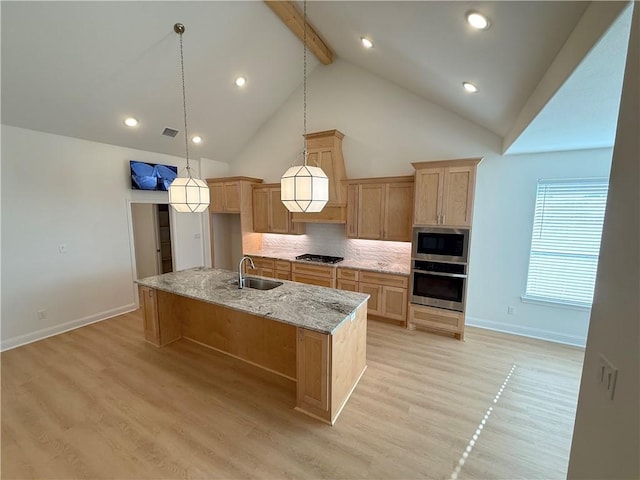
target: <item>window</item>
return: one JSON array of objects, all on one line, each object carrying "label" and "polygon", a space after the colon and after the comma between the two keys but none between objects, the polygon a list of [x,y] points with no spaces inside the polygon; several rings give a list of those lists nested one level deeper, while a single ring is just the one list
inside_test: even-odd
[{"label": "window", "polygon": [[527,284],[523,300],[541,301],[590,308],[592,304],[609,181],[605,178],[538,180]]}]

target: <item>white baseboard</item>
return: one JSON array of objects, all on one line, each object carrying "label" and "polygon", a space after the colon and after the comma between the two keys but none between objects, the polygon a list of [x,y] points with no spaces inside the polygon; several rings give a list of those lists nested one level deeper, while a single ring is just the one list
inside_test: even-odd
[{"label": "white baseboard", "polygon": [[586,337],[575,336],[542,329],[504,323],[473,317],[467,316],[465,320],[466,325],[507,333],[533,338],[545,340],[584,348],[586,345]]},{"label": "white baseboard", "polygon": [[126,305],[92,315],[79,319],[74,320],[42,329],[26,334],[4,340],[0,344],[0,351],[4,351],[8,350],[37,341],[84,326],[95,323],[126,313],[136,310],[139,307],[134,303]]}]

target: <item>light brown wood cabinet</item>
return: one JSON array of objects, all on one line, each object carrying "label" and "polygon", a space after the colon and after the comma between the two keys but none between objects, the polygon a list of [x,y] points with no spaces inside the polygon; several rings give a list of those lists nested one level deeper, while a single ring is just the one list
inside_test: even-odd
[{"label": "light brown wood cabinet", "polygon": [[367,312],[370,317],[404,325],[406,324],[408,291],[408,277],[401,275],[390,274],[344,268],[337,268],[337,288],[369,294],[368,308]]},{"label": "light brown wood cabinet", "polygon": [[291,221],[291,214],[286,208],[281,200],[281,189],[280,184],[264,184],[254,186],[253,191],[253,228],[255,232],[264,233],[297,234],[303,234],[305,230],[304,224],[296,224]]},{"label": "light brown wood cabinet", "polygon": [[464,312],[457,312],[444,309],[430,307],[412,304],[409,305],[409,313],[408,326],[411,330],[416,327],[424,327],[428,329],[453,334],[457,339],[462,340],[464,336],[465,316]]},{"label": "light brown wood cabinet", "polygon": [[411,237],[414,184],[413,177],[387,177],[379,178],[348,180],[347,185],[347,237],[354,238],[399,241],[410,241]]},{"label": "light brown wood cabinet", "polygon": [[477,165],[481,158],[445,161],[412,163],[416,170],[415,179],[415,199],[413,225],[439,225],[457,227],[471,227]]},{"label": "light brown wood cabinet", "polygon": [[220,181],[208,182],[210,193],[210,202],[209,209],[210,213],[240,213],[240,182],[236,180],[234,181]]},{"label": "light brown wood cabinet", "polygon": [[255,268],[251,268],[249,262],[244,262],[245,274],[268,277],[285,280],[291,280],[291,261],[276,259],[268,257],[261,257],[251,256],[255,266]]},{"label": "light brown wood cabinet", "polygon": [[292,265],[292,280],[297,282],[332,288],[336,288],[336,268],[322,265],[314,265],[306,263],[293,262]]}]

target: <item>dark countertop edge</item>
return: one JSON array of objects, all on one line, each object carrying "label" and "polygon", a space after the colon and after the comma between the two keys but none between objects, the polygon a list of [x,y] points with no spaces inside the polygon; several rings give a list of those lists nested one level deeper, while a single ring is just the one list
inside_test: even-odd
[{"label": "dark countertop edge", "polygon": [[[273,317],[268,314],[262,315],[253,312],[228,305],[223,303],[211,301],[190,295],[175,292],[167,288],[162,288],[156,285],[150,283],[144,282],[144,279],[133,280],[136,284],[162,291],[187,298],[219,306],[243,313],[255,316],[256,317],[263,318],[312,331],[328,335],[333,335],[347,320],[351,319],[352,314],[358,309],[362,307],[365,302],[369,300],[371,295],[359,292],[350,292],[353,293],[358,293],[367,297],[355,307],[353,311],[348,314],[331,330],[322,329],[301,325],[279,318]],[[269,277],[261,277],[257,275],[254,277],[270,279]],[[288,282],[292,284],[297,282]],[[320,288],[328,288],[326,287],[317,287]]]}]

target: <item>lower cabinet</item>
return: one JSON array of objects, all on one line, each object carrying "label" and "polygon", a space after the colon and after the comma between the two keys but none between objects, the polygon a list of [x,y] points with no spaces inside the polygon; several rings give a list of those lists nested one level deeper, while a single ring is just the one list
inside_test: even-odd
[{"label": "lower cabinet", "polygon": [[256,268],[251,268],[249,263],[245,261],[245,272],[250,275],[262,276],[286,280],[291,280],[291,262],[267,257],[251,257]]},{"label": "lower cabinet", "polygon": [[292,280],[297,282],[332,288],[336,288],[336,268],[322,265],[315,265],[304,263],[292,263]]},{"label": "lower cabinet", "polygon": [[418,327],[448,333],[452,333],[457,339],[462,340],[464,336],[465,316],[463,312],[457,312],[449,310],[418,305],[410,304],[409,309],[408,327],[411,329]]},{"label": "lower cabinet", "polygon": [[365,293],[371,295],[368,304],[368,316],[381,320],[390,321],[404,326],[406,322],[407,310],[408,280],[406,276],[342,268],[338,268],[337,277],[337,285],[340,289]]}]

